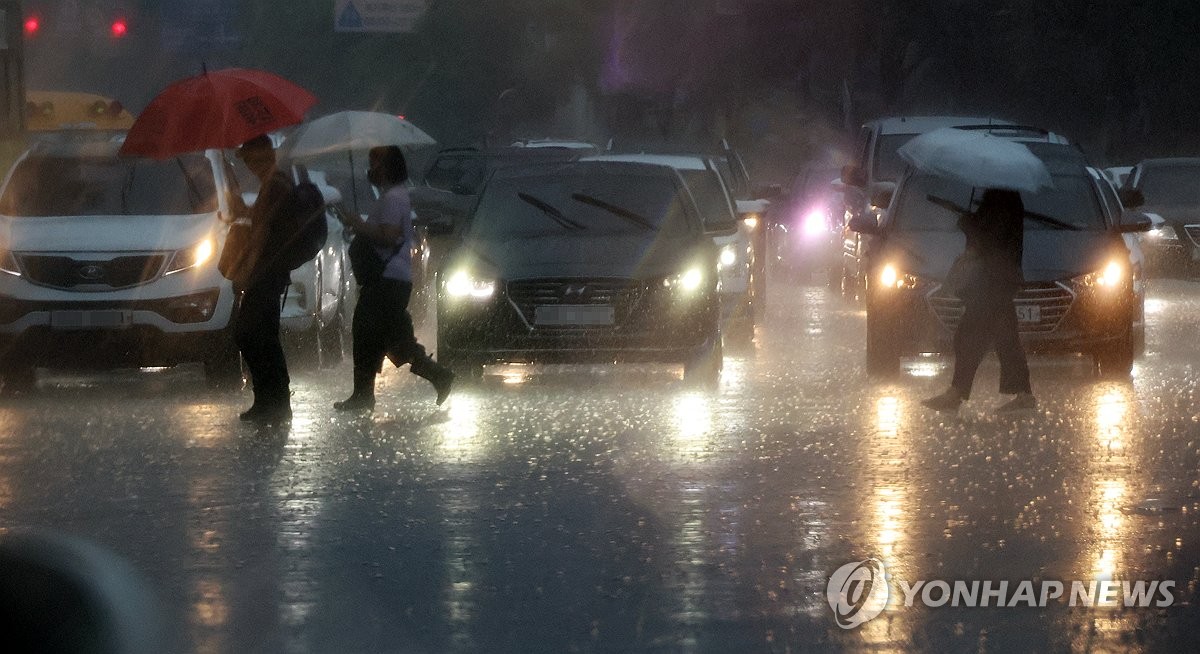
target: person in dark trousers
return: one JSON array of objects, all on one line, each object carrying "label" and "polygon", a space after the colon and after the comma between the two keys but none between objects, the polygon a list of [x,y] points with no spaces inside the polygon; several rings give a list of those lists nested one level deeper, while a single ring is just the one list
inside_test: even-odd
[{"label": "person in dark trousers", "polygon": [[978,367],[989,350],[995,349],[1001,368],[999,392],[1017,397],[996,409],[1001,412],[1034,409],[1037,404],[1031,389],[1028,365],[1019,336],[1017,319],[1013,301],[1024,281],[1022,267],[1025,210],[1019,193],[1011,190],[986,189],[976,212],[964,214],[959,221],[959,227],[966,236],[966,256],[973,262],[957,291],[966,308],[954,336],[954,373],[950,388],[942,394],[924,401],[924,406],[941,411],[954,411],[969,398]]},{"label": "person in dark trousers", "polygon": [[250,231],[239,272],[233,285],[240,297],[236,310],[234,328],[236,343],[250,372],[254,396],[253,405],[239,416],[242,421],[270,422],[287,420],[291,418],[289,375],[280,337],[281,299],[290,282],[289,271],[276,261],[280,249],[289,236],[279,231],[287,226],[285,212],[290,211],[294,185],[288,177],[277,169],[275,151],[269,138],[263,135],[245,142],[236,154],[260,180],[260,188],[253,206],[249,209]]},{"label": "person in dark trousers", "polygon": [[436,404],[441,405],[449,395],[454,377],[448,369],[436,363],[416,340],[413,323],[408,307],[413,288],[412,281],[411,243],[413,238],[412,211],[408,190],[404,184],[408,177],[406,162],[398,146],[373,147],[369,152],[368,180],[380,190],[381,196],[366,220],[356,215],[349,218],[346,223],[356,234],[355,238],[365,237],[371,241],[385,266],[381,278],[374,280],[359,279],[359,296],[352,322],[354,378],[352,395],[345,400],[335,403],[335,409],[345,411],[369,411],[375,407],[374,387],[376,375],[380,373],[385,355],[398,367],[409,362],[411,372],[431,382],[437,393]]}]

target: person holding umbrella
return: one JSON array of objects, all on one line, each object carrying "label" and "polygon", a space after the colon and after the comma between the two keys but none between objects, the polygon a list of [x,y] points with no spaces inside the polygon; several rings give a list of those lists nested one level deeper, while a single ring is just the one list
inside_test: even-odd
[{"label": "person holding umbrella", "polygon": [[366,275],[362,266],[355,266],[355,275],[360,288],[352,323],[353,347],[353,392],[347,399],[333,404],[338,411],[371,411],[375,405],[374,385],[376,375],[380,373],[385,355],[398,366],[410,363],[411,372],[431,382],[437,393],[436,403],[440,405],[448,398],[454,379],[452,372],[434,361],[416,339],[408,304],[412,293],[411,258],[410,244],[413,238],[412,211],[408,191],[404,184],[408,177],[406,161],[398,145],[370,148],[368,180],[380,190],[380,198],[366,220],[352,213],[344,223],[356,233],[352,249],[360,249],[359,239],[366,239],[366,256],[378,257],[378,270]]},{"label": "person holding umbrella", "polygon": [[970,396],[977,369],[988,351],[994,348],[1001,366],[999,392],[1017,397],[996,409],[1001,412],[1035,409],[1038,403],[1032,393],[1028,366],[1019,335],[1013,300],[1023,284],[1022,264],[1025,209],[1019,193],[1011,190],[987,189],[983,193],[977,212],[963,214],[957,223],[966,236],[966,250],[956,265],[959,279],[953,281],[965,309],[954,336],[955,357],[953,378],[949,390],[922,402],[926,407],[940,411],[954,411]]},{"label": "person holding umbrella", "polygon": [[954,335],[955,366],[950,388],[940,395],[922,401],[926,407],[940,411],[954,411],[969,398],[978,367],[988,351],[994,349],[1001,364],[1000,393],[1017,396],[997,409],[1002,412],[1036,409],[1037,402],[1032,393],[1027,362],[1019,336],[1014,300],[1024,283],[1023,266],[1024,221],[1028,217],[1048,219],[1026,211],[1020,192],[1036,193],[1043,188],[1053,188],[1053,180],[1044,162],[1023,144],[992,135],[992,130],[1005,131],[1004,125],[984,129],[942,128],[917,136],[900,148],[897,154],[918,171],[957,182],[984,192],[974,213],[933,196],[928,199],[960,213],[958,227],[966,235],[966,249],[951,268],[944,284],[964,302],[964,312]]},{"label": "person holding umbrella", "polygon": [[250,226],[249,233],[233,283],[235,291],[240,292],[240,301],[235,314],[234,333],[236,342],[251,375],[254,398],[253,405],[239,416],[242,421],[267,422],[286,420],[291,417],[289,379],[286,360],[280,339],[280,323],[283,295],[290,283],[289,271],[276,263],[275,255],[291,235],[279,231],[287,224],[285,212],[291,211],[294,185],[286,175],[277,169],[274,149],[269,136],[261,135],[251,139],[238,148],[237,155],[260,181],[260,189],[253,205],[249,210]]}]

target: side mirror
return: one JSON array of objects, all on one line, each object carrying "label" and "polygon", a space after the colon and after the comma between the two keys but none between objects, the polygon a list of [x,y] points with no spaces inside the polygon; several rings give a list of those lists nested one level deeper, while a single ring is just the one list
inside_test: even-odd
[{"label": "side mirror", "polygon": [[847,165],[842,168],[841,177],[841,181],[848,186],[863,187],[867,186],[867,180],[865,172],[857,166],[853,165]]},{"label": "side mirror", "polygon": [[728,219],[714,220],[704,222],[704,230],[706,235],[711,236],[725,236],[737,233],[740,222],[737,218],[731,215]]},{"label": "side mirror", "polygon": [[850,230],[862,234],[878,234],[880,231],[879,226],[874,219],[862,215],[858,215],[851,218],[847,225]]},{"label": "side mirror", "polygon": [[871,190],[870,199],[871,206],[882,209],[889,207],[895,190],[895,185],[889,182],[881,182],[874,185]]},{"label": "side mirror", "polygon": [[1122,220],[1118,227],[1118,231],[1122,233],[1132,233],[1147,232],[1154,228],[1153,221],[1146,214],[1139,212],[1125,212],[1122,216]]},{"label": "side mirror", "polygon": [[1145,201],[1144,196],[1140,190],[1131,188],[1123,188],[1118,192],[1118,196],[1124,208],[1131,209],[1141,207]]}]

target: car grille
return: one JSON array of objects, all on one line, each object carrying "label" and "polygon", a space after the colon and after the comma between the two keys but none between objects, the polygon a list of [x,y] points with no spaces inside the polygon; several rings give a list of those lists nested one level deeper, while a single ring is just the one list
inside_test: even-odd
[{"label": "car grille", "polygon": [[[629,317],[643,297],[647,288],[643,282],[629,279],[590,279],[556,278],[509,281],[506,287],[508,297],[528,324],[534,325],[535,308],[539,306],[574,305],[613,306],[614,326],[619,326]],[[548,327],[553,330],[562,327]],[[606,326],[593,328],[612,328]],[[548,329],[543,326],[538,329]]]},{"label": "car grille", "polygon": [[65,256],[31,255],[21,254],[18,258],[22,274],[32,283],[60,289],[116,290],[150,282],[159,276],[165,260],[165,255],[140,255],[122,256],[107,260],[79,260]]},{"label": "car grille", "polygon": [[[1019,322],[1019,331],[1029,333],[1041,333],[1054,331],[1070,309],[1075,297],[1074,293],[1064,284],[1057,282],[1039,282],[1026,284],[1014,300],[1014,306],[1033,305],[1039,307],[1040,318],[1038,322]],[[952,332],[956,329],[964,311],[963,302],[939,286],[927,298],[930,307],[942,325]]]},{"label": "car grille", "polygon": [[1200,246],[1200,224],[1190,224],[1188,225],[1184,225],[1184,229],[1187,235],[1194,245]]}]

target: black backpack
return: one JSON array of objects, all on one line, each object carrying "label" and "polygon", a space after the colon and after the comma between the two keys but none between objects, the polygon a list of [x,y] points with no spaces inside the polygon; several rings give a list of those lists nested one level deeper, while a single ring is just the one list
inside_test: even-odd
[{"label": "black backpack", "polygon": [[291,198],[289,216],[292,222],[284,232],[289,235],[278,256],[280,267],[292,271],[314,259],[324,246],[328,235],[324,196],[316,185],[310,181],[306,170],[299,168],[300,180],[295,186]]}]

